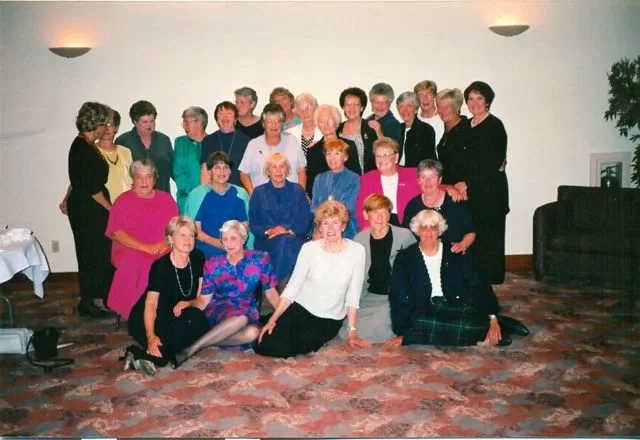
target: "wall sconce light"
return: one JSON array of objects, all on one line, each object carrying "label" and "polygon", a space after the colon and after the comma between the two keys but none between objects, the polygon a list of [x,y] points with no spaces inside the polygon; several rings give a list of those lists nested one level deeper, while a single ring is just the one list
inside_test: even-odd
[{"label": "wall sconce light", "polygon": [[510,37],[518,35],[526,31],[531,26],[527,25],[497,25],[493,26],[490,26],[489,29],[496,34],[507,37]]},{"label": "wall sconce light", "polygon": [[85,54],[92,49],[89,47],[53,47],[48,49],[53,53],[61,57],[70,58],[75,58]]}]

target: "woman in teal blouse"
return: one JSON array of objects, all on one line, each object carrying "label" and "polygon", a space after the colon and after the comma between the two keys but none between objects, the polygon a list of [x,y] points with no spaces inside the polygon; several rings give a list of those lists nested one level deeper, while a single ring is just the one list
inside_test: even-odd
[{"label": "woman in teal blouse", "polygon": [[192,189],[200,185],[200,166],[201,142],[207,134],[205,131],[208,123],[208,116],[205,110],[199,107],[192,106],[185,110],[182,115],[183,120],[182,126],[185,131],[186,135],[182,136],[176,138],[174,144],[174,152],[173,173],[177,188],[177,203],[181,214],[185,214],[185,206],[187,198]]}]

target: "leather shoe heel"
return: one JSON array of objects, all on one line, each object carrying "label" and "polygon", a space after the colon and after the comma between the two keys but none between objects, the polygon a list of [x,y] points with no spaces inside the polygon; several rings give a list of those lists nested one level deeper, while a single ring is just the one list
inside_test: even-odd
[{"label": "leather shoe heel", "polygon": [[498,315],[497,318],[500,326],[504,328],[508,333],[515,334],[522,336],[526,336],[530,334],[529,329],[519,321],[513,318],[507,317],[508,316]]},{"label": "leather shoe heel", "polygon": [[79,315],[83,317],[95,318],[99,319],[108,317],[107,312],[90,302],[84,302],[86,303],[81,302],[77,308]]}]

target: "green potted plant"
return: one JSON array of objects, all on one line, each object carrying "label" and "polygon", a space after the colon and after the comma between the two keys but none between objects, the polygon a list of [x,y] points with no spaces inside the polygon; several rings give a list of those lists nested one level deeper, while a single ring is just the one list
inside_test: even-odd
[{"label": "green potted plant", "polygon": [[[616,126],[620,135],[631,139],[634,143],[640,140],[640,55],[636,59],[631,60],[624,58],[614,63],[611,68],[611,72],[607,73],[609,84],[609,107],[605,114],[605,120],[617,119]],[[636,144],[634,151],[631,167],[631,182],[640,188],[640,144]]]}]

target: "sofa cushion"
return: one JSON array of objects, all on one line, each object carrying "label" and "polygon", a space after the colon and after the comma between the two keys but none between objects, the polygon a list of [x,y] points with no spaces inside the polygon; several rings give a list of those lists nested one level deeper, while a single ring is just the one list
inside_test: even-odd
[{"label": "sofa cushion", "polygon": [[550,250],[567,251],[579,253],[603,254],[624,256],[640,256],[640,240],[637,236],[633,237],[620,231],[613,230],[609,231],[602,231],[602,227],[599,231],[589,231],[579,230],[563,231],[551,239],[549,246]]}]

